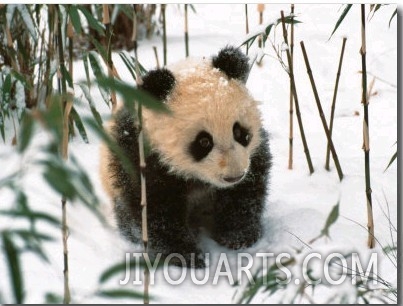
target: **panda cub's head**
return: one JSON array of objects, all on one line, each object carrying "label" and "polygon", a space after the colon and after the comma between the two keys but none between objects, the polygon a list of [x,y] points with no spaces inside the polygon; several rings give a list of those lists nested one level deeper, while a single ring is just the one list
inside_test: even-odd
[{"label": "panda cub's head", "polygon": [[261,124],[260,115],[255,101],[244,86],[250,69],[247,57],[240,51],[232,47],[226,47],[211,59],[187,59],[171,67],[150,71],[144,78],[142,88],[167,104],[172,114],[163,114],[144,109],[144,130],[153,150],[159,153],[163,163],[169,167],[170,171],[187,179],[195,178],[221,188],[228,187],[241,181],[247,174],[251,157],[260,142],[260,132]]}]

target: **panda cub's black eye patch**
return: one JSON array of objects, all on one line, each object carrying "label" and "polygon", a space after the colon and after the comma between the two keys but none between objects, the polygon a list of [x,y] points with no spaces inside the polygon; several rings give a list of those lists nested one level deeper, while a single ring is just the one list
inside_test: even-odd
[{"label": "panda cub's black eye patch", "polygon": [[212,149],[214,145],[212,136],[207,132],[205,131],[200,131],[202,132],[198,133],[196,137],[189,147],[189,151],[192,156],[196,161],[200,161],[208,155]]},{"label": "panda cub's black eye patch", "polygon": [[233,127],[233,135],[235,140],[243,146],[246,147],[250,142],[252,138],[252,134],[249,131],[249,130],[243,127],[237,122],[236,121]]}]

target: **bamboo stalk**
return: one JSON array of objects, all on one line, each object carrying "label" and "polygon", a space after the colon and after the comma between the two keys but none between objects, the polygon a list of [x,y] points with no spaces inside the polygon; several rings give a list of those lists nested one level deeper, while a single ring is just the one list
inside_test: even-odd
[{"label": "bamboo stalk", "polygon": [[307,70],[314,94],[317,107],[319,112],[323,127],[325,131],[332,155],[338,174],[340,181],[343,179],[343,174],[333,142],[331,138],[329,130],[323,111],[317,90],[313,76],[309,61],[303,41],[301,41],[300,44],[302,49],[303,55],[307,69]]},{"label": "bamboo stalk", "polygon": [[[147,205],[146,182],[146,175],[145,177],[146,166],[144,148],[144,134],[143,130],[142,109],[142,104],[138,102],[137,105],[138,126],[139,134],[138,136],[140,168],[141,198],[140,204],[142,208],[142,238],[144,251],[148,256],[148,236],[147,213]],[[147,264],[144,269],[144,293],[143,304],[149,304],[149,294],[150,276],[150,272]],[[135,67],[136,71],[136,81],[137,87],[140,87],[143,83],[140,71],[140,66],[136,52],[135,57],[136,63]]]},{"label": "bamboo stalk", "polygon": [[[63,115],[63,138],[61,144],[61,154],[63,159],[67,160],[69,129],[69,115],[72,108],[72,99],[67,99],[66,101],[67,95],[66,83],[60,71],[65,71],[63,44],[61,26],[62,26],[61,13],[57,4],[55,14],[55,24],[57,27],[57,31],[55,31],[55,39],[57,43],[59,65],[58,78],[59,93],[62,97],[62,103],[64,112]],[[67,205],[67,201],[65,195],[63,195],[61,200],[62,208],[62,230],[63,252],[63,265],[64,287],[63,304],[69,304],[71,300],[69,281],[69,268],[68,245]]]},{"label": "bamboo stalk", "polygon": [[[259,24],[260,26],[263,22],[263,14],[265,6],[265,5],[260,3],[257,5],[257,9],[259,14]],[[262,35],[260,35],[258,39],[258,47],[261,48],[262,48]]]},{"label": "bamboo stalk", "polygon": [[156,61],[156,68],[159,69],[160,67],[157,48],[156,46],[153,46],[154,53]]},{"label": "bamboo stalk", "polygon": [[51,61],[54,57],[54,19],[54,4],[49,4],[48,9],[48,22],[49,26],[48,37],[48,49],[46,59],[44,79],[45,81],[45,102],[46,108],[49,108],[51,99],[51,94],[53,85],[50,76],[51,65]]},{"label": "bamboo stalk", "polygon": [[249,34],[249,27],[248,12],[248,7],[246,3],[245,6],[245,20],[246,26],[245,24],[246,28],[246,34]]},{"label": "bamboo stalk", "polygon": [[167,64],[167,44],[166,25],[166,4],[161,4],[161,9],[163,28],[163,63],[165,67]]},{"label": "bamboo stalk", "polygon": [[73,42],[74,32],[72,22],[70,17],[69,20],[67,27],[67,35],[69,42],[69,72],[72,80],[73,78]]},{"label": "bamboo stalk", "polygon": [[[292,91],[292,84],[290,79],[290,95],[289,104],[290,102],[289,111],[289,120],[290,124],[289,131],[289,152],[288,169],[292,170],[293,166],[293,114],[294,110],[293,109],[293,105],[294,101]],[[293,66],[294,58],[293,60],[294,48],[294,25],[292,21],[291,26],[290,49],[291,63]],[[294,13],[294,4],[291,4],[291,11],[292,17]],[[293,17],[292,18],[291,20],[293,21]]]},{"label": "bamboo stalk", "polygon": [[365,4],[361,4],[361,35],[362,45],[360,50],[362,65],[362,102],[364,109],[363,136],[363,145],[365,161],[365,179],[367,207],[368,229],[368,248],[375,248],[374,229],[374,224],[372,206],[372,192],[370,178],[370,156],[369,133],[369,123],[368,106],[369,102],[367,92],[367,82],[366,59],[366,40],[365,17]]},{"label": "bamboo stalk", "polygon": [[[112,44],[111,40],[112,36],[112,26],[110,20],[109,12],[109,8],[108,4],[103,4],[103,23],[105,26],[106,34],[105,32],[106,37],[106,41],[105,41],[107,53],[107,60],[108,74],[109,78],[114,76],[113,69],[114,71],[114,65],[112,59]],[[112,113],[115,112],[117,106],[117,102],[116,93],[114,90],[111,90],[111,95]]]},{"label": "bamboo stalk", "polygon": [[[302,141],[310,173],[311,175],[314,171],[311,159],[308,146],[305,135],[302,120],[296,88],[295,83],[293,67],[293,62],[291,61],[291,57],[290,50],[286,50],[287,55],[287,59],[289,68],[289,75],[291,82],[292,86],[291,87],[293,94],[296,114]],[[283,34],[284,42],[288,45],[287,31],[285,25],[284,11],[281,11],[281,15]]]},{"label": "bamboo stalk", "polygon": [[135,57],[137,57],[138,46],[137,37],[137,8],[136,4],[133,4],[133,28],[131,40],[132,40],[134,48]]},{"label": "bamboo stalk", "polygon": [[[339,80],[341,73],[341,71],[343,59],[346,41],[348,39],[344,36],[343,40],[341,52],[339,62],[334,91],[331,109],[329,128],[330,137],[332,137],[333,125],[334,116],[335,108],[336,101],[338,88]],[[330,169],[329,165],[330,159],[330,146],[328,143],[326,157],[325,169],[329,171]]]},{"label": "bamboo stalk", "polygon": [[188,4],[186,4],[184,5],[185,17],[184,15],[185,21],[185,54],[187,58],[189,55],[189,44],[188,27]]}]

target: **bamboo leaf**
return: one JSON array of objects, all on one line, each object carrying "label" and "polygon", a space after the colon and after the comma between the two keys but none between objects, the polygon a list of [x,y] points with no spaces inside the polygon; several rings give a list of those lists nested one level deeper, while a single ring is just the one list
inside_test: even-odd
[{"label": "bamboo leaf", "polygon": [[18,151],[21,153],[25,151],[31,140],[34,127],[34,122],[32,117],[29,113],[25,113],[24,117],[23,118],[22,123],[18,145]]},{"label": "bamboo leaf", "polygon": [[[98,81],[100,79],[105,78],[105,74],[103,73],[103,69],[101,69],[101,65],[99,60],[99,56],[96,52],[92,51],[91,50],[88,54],[88,58],[95,77]],[[109,106],[110,101],[109,94],[103,87],[99,87],[100,92],[103,99],[108,106]]]},{"label": "bamboo leaf", "polygon": [[389,28],[393,19],[397,14],[397,7],[396,9],[392,15],[389,21]]},{"label": "bamboo leaf", "polygon": [[0,131],[4,144],[5,142],[5,122],[4,124],[5,119],[2,112],[0,110]]},{"label": "bamboo leaf", "polygon": [[393,155],[384,171],[385,173],[387,170],[396,159],[397,157],[397,150]]},{"label": "bamboo leaf", "polygon": [[125,52],[119,52],[119,55],[123,61],[129,71],[132,76],[133,80],[136,80],[136,74],[134,65],[131,63]]},{"label": "bamboo leaf", "polygon": [[84,15],[90,27],[94,29],[102,36],[104,36],[104,28],[102,23],[96,19],[94,17],[87,9],[87,8],[81,5],[79,5],[78,8]]},{"label": "bamboo leaf", "polygon": [[60,66],[62,75],[65,81],[66,80],[67,82],[69,87],[72,88],[73,88],[73,82],[70,74],[65,65],[62,65]]},{"label": "bamboo leaf", "polygon": [[189,4],[189,6],[195,14],[197,14],[196,10],[193,4]]},{"label": "bamboo leaf", "polygon": [[111,289],[107,290],[101,290],[97,292],[98,297],[99,296],[111,298],[126,298],[143,299],[143,293],[136,292],[132,290],[118,289]]},{"label": "bamboo leaf", "polygon": [[98,83],[101,87],[116,91],[116,92],[121,94],[124,100],[126,106],[130,109],[134,110],[134,99],[140,103],[146,107],[153,110],[161,112],[169,113],[169,110],[167,106],[156,99],[148,93],[131,85],[131,84],[108,77],[108,78],[99,79]]},{"label": "bamboo leaf", "polygon": [[32,17],[31,13],[28,8],[28,5],[22,4],[18,5],[17,4],[17,9],[26,26],[25,28],[30,34],[35,43],[37,42],[37,34],[35,30],[37,29],[37,28],[34,23],[33,17]]},{"label": "bamboo leaf", "polygon": [[2,103],[9,103],[11,94],[12,83],[11,80],[11,74],[7,74],[6,79],[5,77],[2,89]]},{"label": "bamboo leaf", "polygon": [[[99,284],[103,284],[117,274],[126,271],[126,266],[127,266],[126,262],[122,262],[114,265],[105,270],[101,275],[99,279]],[[129,264],[130,269],[139,269],[145,263],[141,263],[138,265],[134,262],[130,261]]]},{"label": "bamboo leaf", "polygon": [[79,133],[82,138],[84,142],[88,144],[89,142],[88,138],[87,133],[84,126],[80,116],[79,115],[77,111],[76,111],[74,107],[72,107],[70,115],[71,115],[79,132]]},{"label": "bamboo leaf", "polygon": [[87,124],[100,138],[108,147],[118,158],[122,165],[124,169],[131,177],[135,177],[136,172],[134,166],[132,162],[127,156],[126,154],[117,144],[105,131],[101,125],[100,127],[97,123],[96,124],[92,118],[86,118],[85,120]]},{"label": "bamboo leaf", "polygon": [[329,237],[329,229],[331,225],[335,223],[339,216],[339,201],[333,208],[326,221],[325,226],[322,230],[321,233],[322,236],[326,236]]},{"label": "bamboo leaf", "polygon": [[4,253],[7,261],[10,274],[12,282],[12,287],[14,298],[16,304],[23,304],[24,298],[24,290],[23,279],[21,271],[19,252],[13,241],[10,238],[8,232],[3,232],[2,235]]},{"label": "bamboo leaf", "polygon": [[342,22],[348,13],[352,6],[352,4],[346,4],[346,6],[335,25],[334,29],[330,36],[328,40],[330,40],[330,39],[336,31],[339,26]]},{"label": "bamboo leaf", "polygon": [[60,221],[56,218],[48,214],[40,212],[35,212],[31,210],[26,211],[8,210],[0,210],[0,215],[8,216],[13,217],[24,217],[26,218],[38,220],[45,221],[53,225],[58,226],[60,225]]},{"label": "bamboo leaf", "polygon": [[69,11],[69,15],[73,26],[75,31],[78,35],[81,35],[82,30],[80,17],[78,12],[77,5],[70,5]]},{"label": "bamboo leaf", "polygon": [[106,270],[102,273],[99,279],[99,283],[101,284],[104,283],[112,277],[117,274],[121,272],[126,270],[126,263],[124,262],[122,263],[116,264],[112,266]]},{"label": "bamboo leaf", "polygon": [[[94,118],[101,127],[103,124],[102,118],[98,111],[97,110],[91,96],[89,88],[84,84],[80,83],[79,85],[84,94],[84,95],[88,102],[90,107],[90,109]],[[80,102],[79,101],[75,96],[74,101],[76,103]]]}]

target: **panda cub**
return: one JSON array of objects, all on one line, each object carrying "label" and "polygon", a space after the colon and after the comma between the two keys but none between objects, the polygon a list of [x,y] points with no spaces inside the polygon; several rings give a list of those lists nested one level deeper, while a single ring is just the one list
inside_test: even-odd
[{"label": "panda cub", "polygon": [[[228,46],[210,59],[187,59],[171,67],[149,71],[144,77],[141,88],[156,97],[170,109],[170,113],[159,113],[143,108],[143,128],[150,150],[146,160],[147,213],[150,257],[161,253],[163,258],[172,253],[182,254],[188,267],[204,267],[203,253],[198,246],[200,229],[221,245],[234,249],[250,247],[262,236],[261,216],[264,209],[271,160],[267,134],[263,128],[257,104],[245,87],[250,68],[248,58],[238,49]],[[130,159],[137,171],[135,177],[128,175],[117,157],[104,145],[101,153],[101,174],[104,187],[113,200],[117,225],[122,235],[134,243],[141,242],[142,208],[140,204],[141,196],[138,145],[138,131],[135,119],[122,107],[115,114],[109,125],[109,133]]]}]

